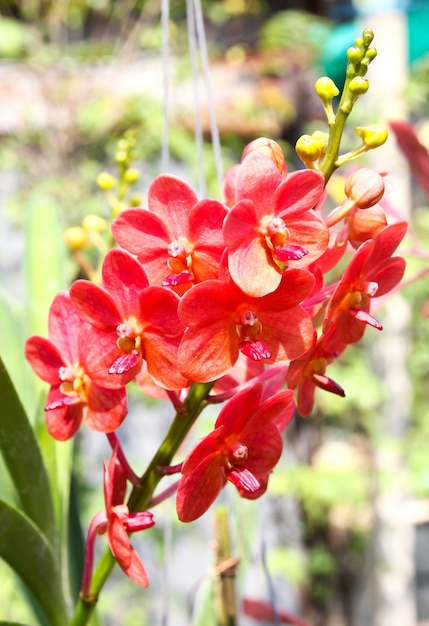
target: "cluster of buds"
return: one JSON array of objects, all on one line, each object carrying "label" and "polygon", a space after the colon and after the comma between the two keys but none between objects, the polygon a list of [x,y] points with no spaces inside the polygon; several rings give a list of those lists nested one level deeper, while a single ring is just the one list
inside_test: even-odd
[{"label": "cluster of buds", "polygon": [[[333,130],[327,138],[321,134],[308,141],[307,155],[313,151],[308,168],[289,173],[280,145],[263,137],[246,146],[241,161],[224,176],[224,201],[198,197],[189,184],[174,175],[161,174],[149,186],[146,206],[120,210],[111,224],[116,245],[105,254],[101,272],[101,284],[81,279],[55,298],[49,315],[49,338],[34,336],[26,341],[26,357],[37,374],[51,386],[45,408],[48,431],[60,441],[73,437],[84,421],[90,428],[106,433],[115,450],[105,473],[106,512],[95,524],[98,533],[106,531],[115,557],[121,542],[120,565],[140,585],[148,581],[127,539],[127,533],[153,525],[151,514],[132,517],[150,503],[153,494],[141,501],[141,492],[154,487],[165,472],[182,471],[177,488],[177,514],[184,523],[198,518],[206,511],[228,481],[234,485],[242,497],[253,499],[263,494],[283,448],[281,433],[296,412],[305,418],[312,410],[316,387],[343,397],[343,388],[326,374],[330,364],[350,345],[359,341],[368,327],[380,330],[382,324],[371,315],[372,300],[394,289],[404,275],[405,261],[394,253],[408,230],[405,222],[389,223],[379,203],[384,193],[384,177],[364,167],[347,177],[344,203],[324,217],[325,183],[337,161],[337,154],[326,172],[324,165],[332,152],[332,137],[337,134],[337,115],[328,117]],[[127,416],[127,387],[135,383],[149,397],[171,400],[179,418],[160,448],[160,455],[140,481],[127,466],[114,433]],[[226,402],[212,429],[196,446],[176,468],[167,467],[196,417],[208,402]],[[363,79],[368,62],[375,57],[366,34],[347,55],[355,74],[348,71],[349,89],[343,103],[358,96],[356,78]],[[325,80],[317,88],[326,103],[336,95],[336,88]],[[127,506],[123,505],[126,477],[135,485]],[[90,594],[86,575],[84,595]]]}]

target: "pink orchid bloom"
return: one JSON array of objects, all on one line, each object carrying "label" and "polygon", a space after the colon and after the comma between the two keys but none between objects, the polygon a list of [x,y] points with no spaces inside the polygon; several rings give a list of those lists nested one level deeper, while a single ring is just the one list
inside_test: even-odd
[{"label": "pink orchid bloom", "polygon": [[183,327],[177,316],[178,296],[169,289],[155,286],[150,287],[144,270],[138,261],[124,250],[113,249],[106,255],[102,269],[103,287],[98,286],[87,280],[77,280],[70,289],[71,298],[80,314],[86,321],[85,332],[86,351],[85,356],[85,366],[88,372],[108,386],[118,378],[125,384],[134,378],[140,370],[144,359],[147,364],[148,372],[159,385],[168,389],[180,389],[189,385],[177,369],[177,349],[183,333]]},{"label": "pink orchid bloom", "polygon": [[194,448],[185,460],[182,467],[182,475],[177,492],[176,506],[179,519],[184,522],[190,522],[201,516],[210,506],[228,481],[235,485],[242,497],[253,499],[263,494],[267,487],[269,474],[277,463],[281,455],[283,445],[280,430],[288,424],[293,416],[295,408],[292,390],[282,391],[267,399],[264,394],[264,387],[262,383],[258,383],[236,394],[222,409],[214,425],[214,430],[201,440]]},{"label": "pink orchid bloom", "polygon": [[25,355],[36,374],[51,385],[45,409],[47,428],[50,434],[57,440],[67,440],[75,434],[83,421],[92,429],[107,433],[116,430],[127,415],[127,400],[125,388],[117,383],[116,388],[105,388],[100,381],[89,376],[84,366],[85,342],[82,334],[83,322],[72,302],[68,293],[63,292],[56,296],[51,306],[49,314],[49,339],[37,336],[30,337],[26,342]]},{"label": "pink orchid bloom", "polygon": [[306,270],[289,270],[283,277],[281,284],[275,292],[260,298],[249,297],[230,280],[211,280],[195,286],[182,297],[178,310],[181,321],[187,327],[180,345],[178,355],[179,366],[183,375],[189,380],[203,382],[215,380],[228,373],[237,361],[240,352],[257,361],[271,363],[293,359],[301,354],[311,345],[313,329],[310,317],[300,305],[311,290],[314,282],[312,274]]},{"label": "pink orchid bloom", "polygon": [[324,189],[324,176],[310,169],[287,174],[285,178],[271,159],[259,152],[251,152],[244,159],[238,170],[234,172],[237,202],[233,205],[224,221],[223,231],[228,253],[228,266],[232,279],[249,296],[260,297],[272,292],[279,286],[285,268],[300,268],[307,267],[321,256],[327,247],[329,238],[328,228],[322,218],[312,210],[322,197]]},{"label": "pink orchid bloom", "polygon": [[181,294],[194,284],[210,279],[217,278],[220,259],[225,246],[222,231],[222,226],[227,210],[225,206],[216,200],[206,199],[199,201],[191,187],[177,177],[170,175],[161,175],[154,180],[148,191],[148,209],[135,208],[123,211],[113,222],[112,231],[119,245],[137,256],[144,266],[151,284],[171,287]]}]

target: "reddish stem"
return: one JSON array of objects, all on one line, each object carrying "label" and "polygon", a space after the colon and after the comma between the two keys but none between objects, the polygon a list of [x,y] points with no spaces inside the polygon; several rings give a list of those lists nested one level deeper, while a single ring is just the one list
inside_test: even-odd
[{"label": "reddish stem", "polygon": [[88,600],[91,596],[90,589],[93,567],[94,553],[95,539],[97,534],[101,534],[102,533],[107,522],[106,514],[103,510],[93,518],[90,524],[88,531],[85,552],[85,557],[81,591],[81,597]]},{"label": "reddish stem", "polygon": [[119,440],[115,432],[106,433],[106,435],[113,451],[116,450],[117,458],[128,480],[134,485],[138,484],[139,480],[139,476],[133,471],[126,458]]}]

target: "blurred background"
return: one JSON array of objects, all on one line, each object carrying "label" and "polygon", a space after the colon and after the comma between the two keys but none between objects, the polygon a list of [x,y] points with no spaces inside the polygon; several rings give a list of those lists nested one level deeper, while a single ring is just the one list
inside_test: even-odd
[{"label": "blurred background", "polygon": [[[341,89],[346,66],[346,50],[365,27],[373,28],[379,55],[369,70],[370,91],[357,105],[344,140],[344,153],[354,142],[353,126],[410,120],[422,145],[429,146],[429,0],[343,0],[295,2],[284,0],[204,0],[200,3],[169,0],[0,0],[0,350],[26,407],[36,422],[44,412],[34,402],[34,379],[22,357],[25,338],[34,333],[46,334],[47,311],[54,294],[80,276],[79,254],[62,238],[67,229],[84,228],[88,214],[109,221],[122,207],[143,204],[148,184],[158,173],[168,171],[184,177],[201,192],[219,198],[221,172],[240,160],[243,147],[255,137],[267,136],[281,143],[290,169],[302,167],[293,150],[299,135],[326,127],[323,109],[313,89],[317,76],[330,75]],[[259,611],[249,602],[242,604],[242,625],[296,623],[299,616],[313,626],[429,626],[429,286],[426,279],[408,285],[377,313],[386,328],[381,335],[369,328],[362,343],[349,349],[329,373],[347,391],[345,400],[319,392],[313,414],[307,421],[297,417],[286,431],[284,457],[273,475],[267,496],[256,502],[243,502],[227,489],[220,500],[228,509],[233,553],[240,559],[236,575],[238,598],[274,604],[274,616]],[[196,524],[184,525],[175,520],[174,501],[157,508],[157,527],[135,541],[147,568],[151,586],[144,592],[121,575],[114,576],[100,602],[100,621],[107,626],[212,625],[211,598],[215,560],[212,511]],[[428,192],[411,175],[412,166],[398,149],[393,132],[385,147],[358,162],[391,174],[392,189],[386,200],[393,215],[411,222],[408,278],[426,267],[428,260],[412,250],[429,242]],[[136,472],[143,471],[172,418],[168,405],[145,401],[132,390],[130,415],[120,433]],[[85,527],[102,506],[102,461],[110,452],[102,436],[85,430],[74,447],[74,480]],[[19,586],[5,564],[1,563],[0,620],[28,619]],[[120,174],[124,161],[140,173],[115,198],[100,180],[99,173]],[[86,228],[89,259],[102,253],[104,233]],[[342,173],[332,179],[328,202],[342,201]],[[195,440],[210,428],[217,411],[209,409],[194,432]],[[46,247],[56,248],[56,263],[45,257]],[[205,29],[199,26],[199,8]]]}]

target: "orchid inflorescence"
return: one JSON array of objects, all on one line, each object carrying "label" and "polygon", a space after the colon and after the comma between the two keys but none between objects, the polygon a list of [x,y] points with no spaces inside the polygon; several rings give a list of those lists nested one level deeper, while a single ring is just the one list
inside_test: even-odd
[{"label": "orchid inflorescence", "polygon": [[[49,313],[49,339],[33,335],[26,343],[26,356],[38,376],[51,385],[45,408],[48,432],[59,441],[73,437],[83,422],[90,428],[107,434],[114,451],[111,461],[105,465],[104,484],[106,509],[91,525],[82,597],[84,602],[94,602],[102,582],[91,585],[94,533],[107,533],[110,549],[126,574],[145,587],[148,577],[127,535],[154,524],[149,508],[162,498],[153,494],[163,476],[176,470],[182,472],[177,488],[177,513],[180,520],[188,523],[204,514],[229,480],[244,498],[255,499],[265,492],[270,474],[282,454],[282,432],[297,411],[303,418],[311,414],[316,387],[344,397],[343,388],[326,374],[329,367],[349,345],[359,342],[368,326],[381,330],[381,324],[371,313],[372,300],[396,288],[404,273],[405,260],[394,255],[408,228],[405,221],[390,222],[379,203],[385,191],[384,176],[367,168],[354,169],[346,179],[344,202],[326,215],[326,183],[336,168],[363,151],[361,146],[346,159],[338,154],[343,125],[356,99],[368,89],[364,76],[369,62],[375,57],[370,30],[349,49],[347,79],[336,114],[331,101],[339,92],[330,79],[320,79],[316,85],[327,115],[330,132],[301,137],[296,147],[306,169],[289,172],[279,144],[263,137],[247,145],[240,163],[232,167],[225,176],[223,201],[198,197],[189,184],[170,173],[157,176],[149,187],[146,207],[120,210],[110,226],[117,245],[108,251],[102,264],[101,284],[85,279],[76,280],[67,291],[56,295]],[[172,401],[177,415],[151,464],[140,480],[129,468],[115,432],[127,416],[127,386],[133,382],[148,396]],[[212,402],[225,402],[212,429],[177,467],[172,466],[173,457],[203,408]],[[382,129],[357,129],[365,150],[378,146],[387,138]],[[128,502],[124,502],[127,479],[133,487]]]}]

